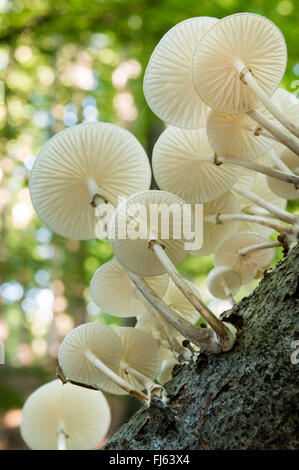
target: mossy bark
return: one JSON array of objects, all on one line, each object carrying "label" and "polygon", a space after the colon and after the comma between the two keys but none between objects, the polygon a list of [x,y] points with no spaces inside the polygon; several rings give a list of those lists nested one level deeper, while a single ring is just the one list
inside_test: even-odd
[{"label": "mossy bark", "polygon": [[299,249],[298,245],[288,255],[271,273],[266,273],[264,278],[254,292],[226,313],[226,320],[238,327],[237,341],[233,350],[216,356],[210,355],[201,355],[197,363],[176,367],[173,378],[166,386],[170,401],[168,407],[163,409],[157,402],[148,410],[142,408],[126,423],[121,427],[106,445],[105,449],[129,450],[146,449],[163,450],[220,449],[298,449],[298,403],[299,393],[298,366],[291,362],[292,343],[299,335],[296,326],[296,314],[298,313]]}]

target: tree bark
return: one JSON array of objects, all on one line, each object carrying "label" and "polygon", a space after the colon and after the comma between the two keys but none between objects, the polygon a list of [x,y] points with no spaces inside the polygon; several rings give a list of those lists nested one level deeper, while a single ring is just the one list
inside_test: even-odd
[{"label": "tree bark", "polygon": [[299,337],[298,329],[295,324],[298,311],[298,278],[299,264],[298,259],[299,247],[297,246],[288,255],[272,272],[268,272],[253,293],[225,313],[225,318],[238,328],[237,343],[232,351],[218,355],[200,355],[196,364],[190,364],[176,367],[172,379],[166,386],[170,401],[168,407],[164,407],[155,402],[149,410],[142,408],[115,433],[103,449],[132,450],[142,450],[243,449],[265,450],[272,449],[298,449],[298,438],[295,433],[299,423],[297,406],[299,395],[298,366],[291,362],[292,347],[291,343]]}]

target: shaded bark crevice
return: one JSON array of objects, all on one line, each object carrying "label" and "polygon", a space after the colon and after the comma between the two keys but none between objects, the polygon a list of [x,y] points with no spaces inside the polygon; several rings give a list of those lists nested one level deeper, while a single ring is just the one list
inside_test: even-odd
[{"label": "shaded bark crevice", "polygon": [[299,394],[298,365],[291,363],[292,343],[298,336],[298,322],[295,317],[298,313],[299,263],[298,259],[299,247],[297,246],[270,272],[265,274],[264,278],[252,294],[244,299],[225,314],[225,320],[234,324],[238,329],[237,341],[233,350],[216,356],[210,355],[201,355],[196,363],[176,367],[172,379],[166,386],[170,401],[167,408],[155,401],[149,410],[142,408],[114,434],[103,449],[132,450],[142,449],[163,450],[222,449],[298,449],[298,402]]}]

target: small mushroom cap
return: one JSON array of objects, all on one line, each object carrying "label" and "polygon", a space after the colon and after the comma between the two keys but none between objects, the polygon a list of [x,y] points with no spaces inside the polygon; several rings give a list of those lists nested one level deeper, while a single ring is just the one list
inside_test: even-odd
[{"label": "small mushroom cap", "polygon": [[224,285],[226,285],[229,291],[232,296],[236,294],[239,290],[241,286],[241,279],[238,273],[232,270],[231,266],[218,266],[210,271],[208,275],[206,280],[208,289],[213,296],[222,299],[227,299],[227,294]]},{"label": "small mushroom cap", "polygon": [[98,221],[94,209],[90,203],[92,198],[88,190],[87,182],[92,178],[100,189],[102,195],[113,207],[117,206],[119,196],[127,197],[137,191],[148,189],[151,181],[151,170],[147,156],[143,148],[136,138],[126,130],[112,124],[95,122],[81,124],[64,130],[53,137],[42,149],[35,162],[30,175],[29,185],[32,202],[37,213],[43,222],[55,232],[67,238],[78,239],[89,239],[96,238],[95,228]]},{"label": "small mushroom cap", "polygon": [[[104,264],[95,272],[90,285],[90,291],[92,299],[101,310],[111,315],[119,317],[132,317],[137,316],[143,313],[145,309],[144,304],[136,292],[137,288],[130,279],[126,271],[115,257],[112,260]],[[156,294],[161,298],[166,291],[168,285],[169,279],[167,274],[162,274],[164,275],[147,278],[147,282]]]},{"label": "small mushroom cap", "polygon": [[70,380],[88,385],[95,385],[99,384],[104,386],[107,381],[110,381],[104,373],[93,365],[86,357],[84,353],[88,350],[92,352],[108,367],[114,371],[118,369],[122,354],[122,347],[118,335],[112,329],[107,326],[96,323],[86,323],[72,330],[64,339],[60,347],[58,359],[59,363],[66,378]]},{"label": "small mushroom cap", "polygon": [[[186,204],[183,200],[172,194],[162,191],[151,190],[138,193],[130,197],[125,201],[120,203],[113,216],[109,230],[109,239],[115,255],[121,263],[128,270],[134,273],[144,276],[156,276],[166,272],[155,253],[150,248],[148,243],[152,240],[158,240],[163,246],[165,252],[175,265],[179,264],[189,253],[185,249],[185,240],[183,237],[183,221],[187,227],[192,227],[193,218],[191,212],[183,211],[184,205]],[[164,216],[157,221],[150,220],[153,208],[162,208]],[[132,238],[137,227],[140,236],[141,237],[134,239]],[[167,221],[169,221],[169,233],[168,231]],[[128,215],[131,211],[133,215]]]},{"label": "small mushroom cap", "polygon": [[[263,199],[273,204],[278,208],[285,209],[287,203],[286,199],[280,197],[271,191],[267,183],[267,178],[264,174],[257,173],[254,186],[250,190],[257,195]],[[258,233],[264,236],[270,236],[274,231],[273,229],[265,226],[247,221],[241,221],[239,227],[239,232],[245,232],[249,231]],[[247,208],[259,208],[259,206],[256,206],[254,202],[242,196],[243,195],[236,194],[240,204],[241,209],[246,212]],[[239,186],[237,182],[235,186]]]},{"label": "small mushroom cap", "polygon": [[[270,190],[276,195],[282,198],[290,200],[294,200],[299,199],[299,189],[296,189],[294,185],[271,177],[267,177],[267,183]],[[299,162],[298,157],[295,153],[288,149],[285,149],[282,153],[280,157],[282,161],[295,175],[299,176]]]},{"label": "small mushroom cap", "polygon": [[[274,146],[275,140],[262,135],[255,135],[254,132],[259,126],[246,114],[230,114],[218,112],[212,110],[209,115],[207,123],[207,134],[210,145],[219,156],[248,160],[253,160],[264,154]],[[269,118],[269,113],[262,112]]]},{"label": "small mushroom cap", "polygon": [[193,58],[193,82],[196,90],[201,99],[209,106],[217,111],[228,113],[243,113],[257,107],[260,102],[249,86],[240,81],[240,74],[234,66],[236,59],[242,60],[245,65],[251,69],[254,77],[267,95],[271,96],[280,84],[285,71],[287,56],[287,51],[284,38],[280,30],[268,19],[260,15],[249,13],[238,13],[224,18],[211,27],[198,45]]},{"label": "small mushroom cap", "polygon": [[218,214],[236,214],[240,213],[240,205],[236,196],[230,191],[229,191],[216,199],[203,204],[203,246],[198,250],[194,250],[190,251],[190,254],[198,256],[205,256],[213,253],[216,247],[223,239],[228,237],[237,231],[241,222],[237,220],[231,220],[217,224],[209,218],[212,217],[216,218]]},{"label": "small mushroom cap", "polygon": [[259,269],[269,267],[275,255],[275,249],[271,248],[259,249],[251,252],[243,256],[239,255],[238,251],[244,248],[266,242],[270,242],[267,238],[257,233],[251,232],[239,232],[224,240],[217,246],[214,257],[214,263],[216,267],[226,265],[231,267],[240,277],[243,285],[254,279],[256,274]]},{"label": "small mushroom cap", "polygon": [[241,172],[241,168],[235,165],[231,165],[227,164],[218,166],[206,160],[207,156],[212,157],[214,153],[208,141],[205,129],[190,130],[180,129],[170,125],[160,136],[154,147],[153,154],[153,169],[156,181],[162,190],[169,191],[174,193],[188,202],[193,203],[203,203],[214,199],[232,188],[232,186],[239,176]]},{"label": "small mushroom cap", "polygon": [[168,123],[184,128],[197,128],[205,126],[207,116],[209,109],[200,99],[195,91],[192,81],[191,68],[193,54],[199,41],[212,25],[219,21],[215,18],[205,17],[195,17],[183,21],[177,24],[164,35],[156,47],[151,57],[145,72],[143,87],[145,97],[149,106],[158,117]]},{"label": "small mushroom cap", "polygon": [[[127,367],[131,367],[144,375],[154,381],[160,372],[162,361],[162,355],[158,343],[150,334],[132,327],[118,327],[113,330],[119,337],[122,347],[122,357],[117,374],[132,385],[138,390],[143,390],[145,387],[130,373],[125,371]],[[127,394],[125,391],[111,381],[102,389],[110,393],[121,395]]]},{"label": "small mushroom cap", "polygon": [[61,429],[66,435],[66,444],[68,450],[88,450],[94,448],[105,436],[110,425],[111,417],[109,406],[105,397],[101,392],[79,387],[68,383],[64,385],[60,380],[55,380],[37,389],[26,401],[23,410],[21,429],[21,433],[24,440],[29,447],[34,450],[53,450],[57,449],[57,443],[58,433]]}]

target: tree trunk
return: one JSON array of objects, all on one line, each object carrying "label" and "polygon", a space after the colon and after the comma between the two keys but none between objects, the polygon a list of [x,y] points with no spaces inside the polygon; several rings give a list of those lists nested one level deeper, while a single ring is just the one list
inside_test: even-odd
[{"label": "tree trunk", "polygon": [[166,386],[170,401],[168,407],[164,408],[156,401],[149,410],[142,408],[126,423],[121,427],[106,445],[105,449],[129,450],[146,449],[156,450],[227,449],[298,449],[298,440],[295,433],[298,428],[298,366],[291,359],[291,353],[296,358],[292,343],[296,339],[295,320],[298,309],[298,259],[299,247],[297,246],[289,254],[273,271],[266,274],[255,291],[226,313],[226,320],[234,324],[238,329],[237,341],[233,351],[216,356],[202,354],[196,363],[176,367],[172,379]]}]

